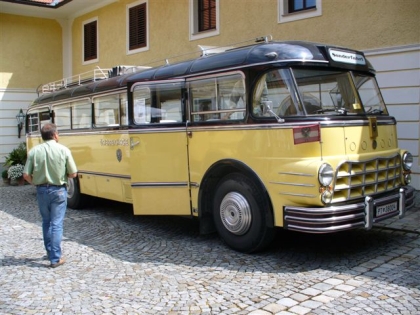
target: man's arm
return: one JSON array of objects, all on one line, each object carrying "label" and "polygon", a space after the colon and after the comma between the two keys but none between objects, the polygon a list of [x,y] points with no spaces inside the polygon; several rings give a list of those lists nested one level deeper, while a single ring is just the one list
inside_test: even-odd
[{"label": "man's arm", "polygon": [[67,175],[68,178],[73,178],[77,177],[77,171],[76,173],[72,173]]},{"label": "man's arm", "polygon": [[23,173],[23,177],[28,183],[32,184],[32,175],[26,174],[28,173]]}]

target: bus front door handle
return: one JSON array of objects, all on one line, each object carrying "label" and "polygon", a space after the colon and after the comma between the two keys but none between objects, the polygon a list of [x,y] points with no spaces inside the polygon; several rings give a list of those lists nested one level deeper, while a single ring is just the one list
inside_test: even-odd
[{"label": "bus front door handle", "polygon": [[130,141],[130,149],[133,150],[135,146],[139,145],[140,143],[140,141],[134,141],[132,138]]}]

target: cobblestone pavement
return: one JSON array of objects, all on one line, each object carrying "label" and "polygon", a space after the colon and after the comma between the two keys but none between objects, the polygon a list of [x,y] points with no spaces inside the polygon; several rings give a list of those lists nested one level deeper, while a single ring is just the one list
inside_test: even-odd
[{"label": "cobblestone pavement", "polygon": [[272,247],[260,254],[249,255],[236,252],[223,245],[217,235],[199,236],[197,222],[185,218],[162,216],[133,216],[130,206],[99,200],[87,210],[67,210],[63,244],[66,264],[55,269],[47,268],[49,262],[43,259],[44,254],[41,229],[41,222],[36,203],[35,188],[28,185],[18,187],[6,186],[0,187],[0,314],[249,314],[258,315],[283,314],[420,314],[420,205],[418,193],[415,208],[410,210],[403,220],[391,219],[367,231],[361,229],[332,235],[308,235],[281,230]]}]

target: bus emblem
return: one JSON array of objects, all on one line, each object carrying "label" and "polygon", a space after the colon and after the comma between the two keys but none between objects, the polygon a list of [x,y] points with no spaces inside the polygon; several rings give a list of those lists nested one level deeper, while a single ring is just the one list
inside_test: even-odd
[{"label": "bus emblem", "polygon": [[121,162],[122,158],[122,153],[121,149],[117,149],[116,152],[116,156],[118,161]]}]

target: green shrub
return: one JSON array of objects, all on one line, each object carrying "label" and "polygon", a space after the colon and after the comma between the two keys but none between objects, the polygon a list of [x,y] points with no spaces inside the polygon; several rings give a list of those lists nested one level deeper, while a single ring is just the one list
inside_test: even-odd
[{"label": "green shrub", "polygon": [[13,149],[9,154],[9,155],[5,157],[5,162],[3,166],[8,167],[19,164],[25,165],[27,157],[27,154],[26,143],[23,142],[19,144],[17,148]]}]

